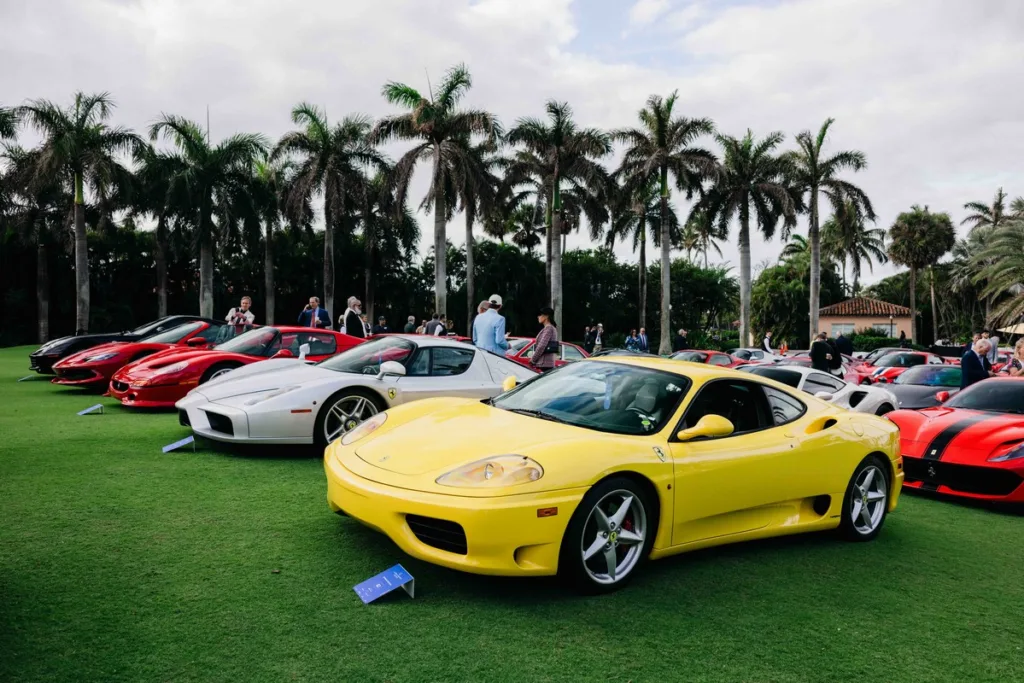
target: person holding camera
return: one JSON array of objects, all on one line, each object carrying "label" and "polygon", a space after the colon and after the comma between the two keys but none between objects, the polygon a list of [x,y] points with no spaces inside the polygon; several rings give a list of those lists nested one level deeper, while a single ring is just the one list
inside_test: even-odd
[{"label": "person holding camera", "polygon": [[315,295],[309,298],[309,302],[301,312],[298,318],[298,322],[299,326],[316,328],[321,329],[331,329],[331,319],[329,313],[324,309],[319,307],[319,299]]},{"label": "person holding camera", "polygon": [[554,368],[560,354],[560,347],[557,328],[553,322],[554,312],[549,306],[540,310],[537,318],[542,327],[535,340],[534,350],[530,360],[530,366],[541,372],[546,372]]}]

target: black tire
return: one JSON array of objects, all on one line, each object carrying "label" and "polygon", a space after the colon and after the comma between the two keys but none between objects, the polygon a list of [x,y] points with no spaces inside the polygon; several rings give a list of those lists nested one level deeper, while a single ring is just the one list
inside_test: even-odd
[{"label": "black tire", "polygon": [[[648,558],[658,528],[658,507],[647,489],[631,479],[623,477],[612,477],[598,483],[586,494],[570,520],[562,541],[559,557],[559,577],[576,591],[586,594],[598,594],[611,592],[619,589],[628,583]],[[636,519],[635,511],[631,506],[622,523],[612,536],[614,543],[618,532],[636,530],[641,523],[644,534],[642,543],[617,545],[616,558],[621,551],[623,559],[618,561],[626,565],[626,557],[632,548],[639,548],[638,556],[634,556],[625,573],[620,575],[608,582],[607,578],[603,581],[596,578],[584,559],[584,535],[596,535],[601,534],[592,515],[596,506],[627,492],[643,510],[642,519]],[[590,559],[590,563],[600,562],[604,556],[604,551],[598,551],[602,557],[595,556]]]},{"label": "black tire", "polygon": [[220,363],[212,366],[205,371],[201,377],[199,384],[204,384],[214,377],[214,376],[226,370],[233,370],[240,366],[236,364],[224,363]]},{"label": "black tire", "polygon": [[[889,465],[886,461],[876,455],[869,455],[862,460],[855,470],[848,484],[842,503],[841,520],[839,530],[840,535],[848,540],[860,542],[873,540],[880,532],[887,516],[891,484],[891,477]],[[877,489],[877,477],[881,476],[883,481],[881,485],[885,495],[882,505],[880,518],[874,523],[870,530],[865,531],[866,525],[863,518],[854,518],[854,509],[858,500],[864,505],[863,499],[858,482],[869,468],[875,468],[875,474],[872,480],[872,488]]]},{"label": "black tire", "polygon": [[326,448],[328,441],[325,433],[324,426],[330,409],[336,404],[347,399],[355,397],[366,399],[372,404],[377,412],[381,412],[387,408],[384,402],[379,396],[368,390],[356,388],[349,388],[338,391],[326,400],[321,406],[314,424],[314,442],[318,447]]},{"label": "black tire", "polygon": [[875,415],[879,416],[883,416],[893,411],[894,407],[887,403],[884,403],[876,410]]}]

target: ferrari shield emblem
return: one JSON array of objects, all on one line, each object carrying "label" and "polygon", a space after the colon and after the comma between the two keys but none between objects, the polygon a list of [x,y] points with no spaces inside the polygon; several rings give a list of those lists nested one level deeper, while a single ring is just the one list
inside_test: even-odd
[{"label": "ferrari shield emblem", "polygon": [[396,395],[396,389],[392,388],[391,387],[388,391],[388,396],[390,399],[394,399]]},{"label": "ferrari shield emblem", "polygon": [[663,462],[667,461],[666,460],[666,456],[664,452],[661,448],[657,447],[653,447],[653,449],[658,458]]}]

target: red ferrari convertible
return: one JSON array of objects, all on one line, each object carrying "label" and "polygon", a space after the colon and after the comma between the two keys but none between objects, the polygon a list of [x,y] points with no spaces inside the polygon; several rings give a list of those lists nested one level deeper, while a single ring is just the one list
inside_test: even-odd
[{"label": "red ferrari convertible", "polygon": [[704,363],[716,366],[733,368],[747,364],[747,362],[729,354],[717,351],[693,350],[686,350],[677,352],[670,356],[671,359],[699,363]]},{"label": "red ferrari convertible", "polygon": [[[922,410],[897,410],[885,416],[899,426],[906,487],[968,498],[1024,504],[1024,380],[1016,378],[990,378],[970,386],[939,406]],[[946,392],[937,392],[940,400],[947,399]]]},{"label": "red ferrari convertible", "polygon": [[305,358],[311,361],[322,360],[361,343],[362,339],[331,331],[300,327],[258,327],[211,349],[174,349],[158,353],[123,367],[114,374],[110,383],[110,395],[120,400],[124,406],[151,408],[171,407],[194,387],[244,365],[275,357],[299,357],[301,345],[309,344],[309,350]]},{"label": "red ferrari convertible", "polygon": [[[507,357],[526,367],[530,367],[529,362],[532,357],[535,344],[535,338],[513,337],[509,340],[509,348],[506,352]],[[560,340],[560,355],[555,361],[555,367],[561,367],[567,363],[589,357],[586,351],[577,345]]]},{"label": "red ferrari convertible", "polygon": [[184,346],[190,348],[208,348],[227,339],[234,328],[221,321],[210,319],[202,319],[175,327],[167,331],[132,342],[110,342],[75,353],[55,363],[53,367],[56,377],[50,382],[62,385],[106,389],[116,371],[128,364],[176,346]]}]

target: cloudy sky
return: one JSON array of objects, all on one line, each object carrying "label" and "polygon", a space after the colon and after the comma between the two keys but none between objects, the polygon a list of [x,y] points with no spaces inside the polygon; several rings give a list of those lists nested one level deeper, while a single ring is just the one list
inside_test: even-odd
[{"label": "cloudy sky", "polygon": [[[958,223],[966,200],[989,200],[1000,185],[1012,196],[1024,194],[1024,3],[1016,0],[511,0],[303,0],[0,0],[0,105],[41,97],[66,102],[74,90],[110,91],[118,102],[117,121],[144,130],[162,111],[204,120],[209,106],[213,139],[238,131],[259,131],[275,138],[290,128],[289,109],[303,99],[324,106],[332,119],[354,111],[379,117],[392,111],[379,95],[382,83],[395,79],[425,90],[448,66],[465,61],[475,80],[467,104],[496,112],[507,125],[523,115],[540,115],[549,97],[570,101],[582,125],[612,128],[632,124],[648,94],[679,91],[683,115],[711,117],[724,133],[784,131],[788,137],[835,117],[830,149],[862,149],[870,167],[853,178],[873,198],[881,227],[887,228],[898,213],[916,202],[949,212]],[[775,257],[781,245],[754,240],[754,262]],[[461,243],[462,221],[457,217],[451,229],[451,241]],[[423,215],[423,249],[428,248],[430,217]],[[725,245],[725,259],[737,264],[735,246]],[[877,267],[874,278],[892,271]]]}]

